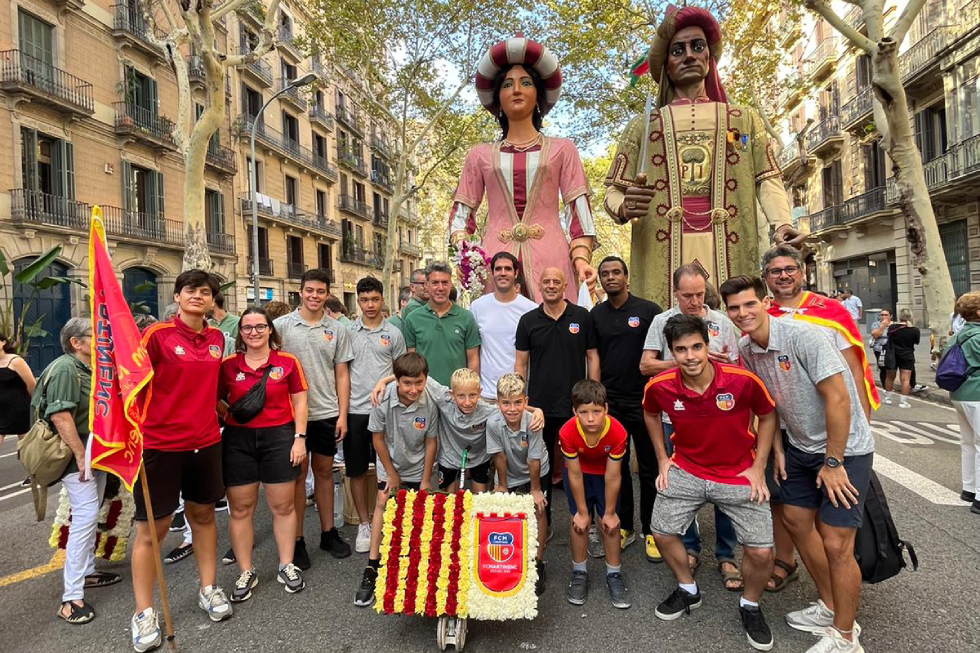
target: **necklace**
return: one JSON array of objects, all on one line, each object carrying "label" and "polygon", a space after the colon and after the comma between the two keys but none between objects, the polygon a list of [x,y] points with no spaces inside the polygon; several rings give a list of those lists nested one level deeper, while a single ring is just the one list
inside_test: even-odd
[{"label": "necklace", "polygon": [[524,143],[514,143],[505,138],[504,137],[502,145],[506,147],[510,147],[520,152],[526,151],[539,144],[540,143],[542,136],[540,132],[531,140]]}]

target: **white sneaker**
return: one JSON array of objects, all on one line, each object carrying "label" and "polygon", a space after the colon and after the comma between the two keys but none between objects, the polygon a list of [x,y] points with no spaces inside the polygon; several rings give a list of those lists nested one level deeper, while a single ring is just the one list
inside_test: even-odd
[{"label": "white sneaker", "polygon": [[887,405],[892,405],[893,401],[891,395],[886,393],[883,400],[883,403]]},{"label": "white sneaker", "polygon": [[162,642],[162,634],[159,625],[157,616],[153,608],[150,607],[139,613],[134,614],[131,620],[131,631],[134,650],[138,653],[144,653],[152,650],[160,646]]},{"label": "white sneaker", "polygon": [[906,401],[900,401],[899,406],[899,408],[912,408],[911,403],[910,403]]},{"label": "white sneaker", "polygon": [[864,650],[859,641],[857,627],[854,631],[853,640],[846,640],[834,627],[830,627],[821,632],[821,637],[818,642],[808,649],[807,653],[864,653]]},{"label": "white sneaker", "polygon": [[786,614],[785,619],[788,625],[797,630],[818,634],[822,634],[826,629],[832,627],[834,612],[828,609],[822,600],[818,599],[817,603],[812,603],[806,608]]},{"label": "white sneaker", "polygon": [[367,523],[363,523],[358,525],[358,531],[355,542],[355,550],[359,553],[368,553],[370,549],[370,543],[372,532],[371,524]]},{"label": "white sneaker", "polygon": [[233,608],[222,589],[217,586],[213,585],[201,589],[199,595],[199,607],[206,612],[212,621],[217,622],[230,618],[233,614]]}]

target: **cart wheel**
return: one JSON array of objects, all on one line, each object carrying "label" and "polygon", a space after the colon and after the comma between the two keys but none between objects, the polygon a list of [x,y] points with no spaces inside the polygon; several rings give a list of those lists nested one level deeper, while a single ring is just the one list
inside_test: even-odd
[{"label": "cart wheel", "polygon": [[437,645],[441,651],[445,651],[448,643],[447,641],[448,617],[443,616],[438,618],[437,627]]},{"label": "cart wheel", "polygon": [[462,618],[456,618],[455,639],[455,647],[456,651],[462,651],[464,647],[465,643],[467,628],[466,619]]}]

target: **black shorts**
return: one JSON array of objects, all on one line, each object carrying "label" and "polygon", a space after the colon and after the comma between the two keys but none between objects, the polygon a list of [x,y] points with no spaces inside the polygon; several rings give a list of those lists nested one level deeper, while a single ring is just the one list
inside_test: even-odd
[{"label": "black shorts", "polygon": [[843,467],[847,472],[849,481],[858,492],[858,504],[846,509],[840,503],[836,509],[831,503],[824,489],[818,488],[816,484],[817,476],[824,464],[824,453],[813,454],[805,452],[789,444],[786,448],[786,468],[787,478],[782,483],[781,502],[786,505],[791,505],[818,511],[819,520],[828,526],[859,529],[862,523],[863,509],[869,486],[869,480],[873,465],[873,453],[857,456],[844,456]]},{"label": "black shorts", "polygon": [[902,356],[896,355],[896,366],[898,370],[914,370],[915,363],[914,359],[914,355],[910,356]]},{"label": "black shorts", "polygon": [[348,414],[348,432],[342,443],[347,477],[359,477],[368,472],[369,464],[375,460],[375,454],[373,448],[373,437],[368,427],[369,415]]},{"label": "black shorts", "polygon": [[[466,469],[469,474],[473,483],[487,484],[489,481],[489,475],[491,464],[491,459],[477,466]],[[444,489],[456,482],[459,476],[459,468],[446,468],[440,464],[438,465],[439,479],[439,488]]]},{"label": "black shorts", "polygon": [[[409,490],[420,491],[421,486],[421,482],[410,482],[402,481],[400,487]],[[387,486],[387,481],[379,481],[377,485],[379,491],[384,492]]]},{"label": "black shorts", "polygon": [[[508,488],[508,492],[518,494],[531,494],[531,485],[529,480],[529,482],[516,486]],[[540,477],[539,483],[540,490],[545,493],[551,488],[551,477],[550,473]]]},{"label": "black shorts", "polygon": [[337,418],[333,417],[319,420],[309,420],[307,426],[307,433],[306,444],[308,453],[331,457],[335,456],[337,452],[336,430]]},{"label": "black shorts", "polygon": [[266,484],[286,483],[294,481],[302,466],[294,466],[290,461],[290,452],[295,440],[295,424],[288,424],[274,427],[252,428],[236,426],[227,426],[222,434],[223,452],[223,471],[224,483],[226,487],[246,485],[259,482]]},{"label": "black shorts", "polygon": [[[143,462],[151,498],[154,520],[169,518],[177,509],[181,494],[185,501],[200,504],[214,504],[224,496],[224,485],[222,473],[222,442],[201,449],[182,451],[172,451],[145,449],[143,453]],[[147,521],[145,503],[142,497],[142,474],[134,488],[135,508],[135,520]]]}]

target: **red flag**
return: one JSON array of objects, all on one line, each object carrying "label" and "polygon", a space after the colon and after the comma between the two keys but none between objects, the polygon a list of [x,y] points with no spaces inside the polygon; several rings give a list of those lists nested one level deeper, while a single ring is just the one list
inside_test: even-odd
[{"label": "red flag", "polygon": [[776,318],[791,313],[792,318],[832,329],[842,335],[852,346],[857,348],[859,358],[864,370],[865,388],[872,410],[877,410],[880,404],[873,374],[870,369],[863,340],[853,319],[844,307],[837,301],[805,290],[797,308],[781,307],[773,303],[768,313]]},{"label": "red flag", "polygon": [[95,205],[92,210],[89,249],[89,268],[93,331],[92,342],[92,391],[90,399],[89,425],[92,445],[91,458],[92,468],[116,474],[131,492],[141,465],[143,449],[140,414],[135,404],[138,393],[152,378],[153,372],[145,349],[141,343],[140,335],[111,264],[106,245],[101,209]]}]

